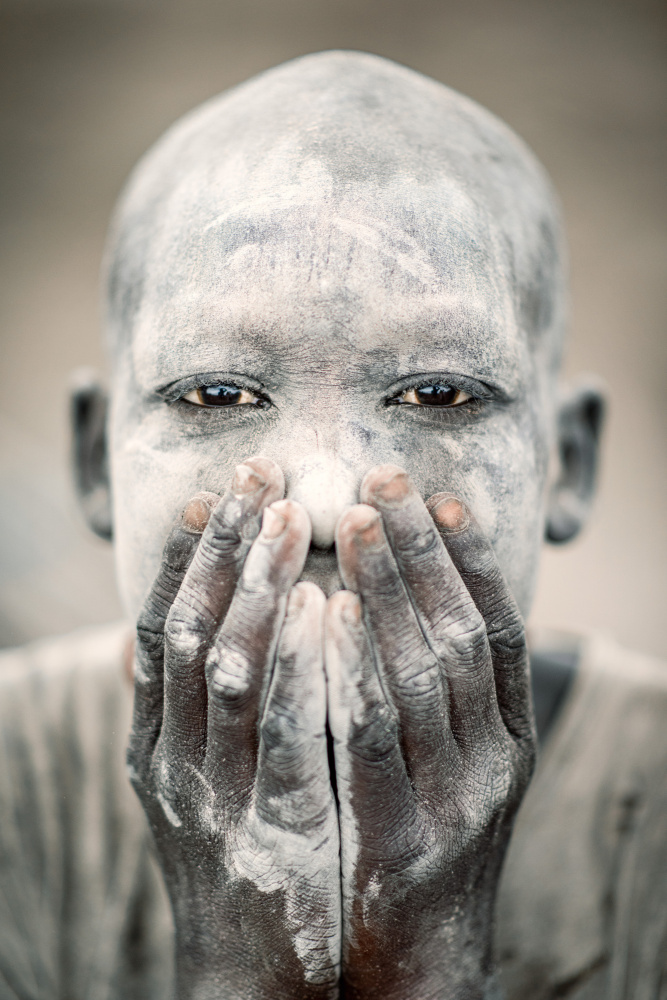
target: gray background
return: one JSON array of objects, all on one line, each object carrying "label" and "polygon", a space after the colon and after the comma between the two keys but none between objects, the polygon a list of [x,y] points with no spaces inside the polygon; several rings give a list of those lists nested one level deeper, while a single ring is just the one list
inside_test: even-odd
[{"label": "gray background", "polygon": [[575,545],[547,552],[533,620],[541,624],[608,631],[635,648],[667,655],[665,496],[667,231],[665,210],[667,69],[665,54],[667,6],[652,0],[439,0],[175,0],[164,2],[17,0],[0,4],[0,130],[2,135],[0,253],[0,644],[5,645],[119,615],[110,550],[87,535],[77,518],[69,486],[66,396],[69,370],[82,364],[104,367],[99,339],[97,276],[107,216],[132,163],[175,117],[203,99],[267,67],[308,51],[338,47],[365,49],[396,59],[464,91],[503,117],[529,142],[552,174],[563,201],[570,241],[573,278],[573,328],[568,353],[568,372],[597,372],[609,385],[612,404],[595,522]]}]

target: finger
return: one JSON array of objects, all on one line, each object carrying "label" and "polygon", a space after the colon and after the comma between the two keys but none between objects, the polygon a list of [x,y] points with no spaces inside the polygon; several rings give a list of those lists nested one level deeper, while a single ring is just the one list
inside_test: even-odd
[{"label": "finger", "polygon": [[412,789],[401,750],[397,716],[383,689],[362,617],[361,604],[358,596],[347,591],[338,591],[327,602],[325,621],[325,664],[327,683],[329,724],[333,738],[337,788],[342,827],[344,831],[341,846],[344,878],[350,877],[358,838],[362,836],[368,847],[375,842],[384,846],[394,844],[399,847],[406,814],[412,799]]},{"label": "finger", "polygon": [[191,500],[183,513],[182,524],[173,530],[165,546],[159,571],[137,621],[134,675],[135,694],[133,724],[128,760],[135,770],[149,759],[161,728],[163,705],[164,637],[165,623],[175,597],[181,585],[198,543],[201,531],[219,497],[211,493],[199,493]]},{"label": "finger", "polygon": [[383,524],[397,564],[421,619],[429,631],[429,637],[436,641],[436,637],[454,637],[458,627],[465,635],[481,622],[476,607],[440,538],[439,533],[423,501],[404,471],[395,465],[382,465],[373,469],[365,476],[360,489],[362,500],[381,512]]},{"label": "finger", "polygon": [[284,616],[288,595],[303,569],[311,538],[310,520],[304,508],[294,501],[282,500],[265,510],[261,531],[249,553],[226,619],[207,658],[206,671],[208,686],[208,726],[206,756],[206,771],[212,784],[230,797],[248,792],[254,782],[258,747],[258,722],[270,678],[278,637]]},{"label": "finger", "polygon": [[333,799],[330,780],[326,739],[326,692],[322,646],[325,598],[321,590],[313,584],[304,582],[296,585],[290,593],[279,641],[272,681],[260,726],[260,737],[256,791],[256,802],[259,815],[273,826],[307,834],[324,825],[332,814]]},{"label": "finger", "polygon": [[199,758],[205,745],[207,698],[204,663],[214,637],[228,609],[246,555],[259,530],[262,512],[267,505],[283,495],[284,481],[281,470],[269,459],[251,458],[237,467],[229,492],[219,501],[203,532],[199,546],[171,608],[166,624],[164,725],[161,738],[189,759]]},{"label": "finger", "polygon": [[402,742],[408,768],[413,779],[425,781],[440,772],[446,760],[449,740],[447,696],[437,658],[426,642],[384,533],[379,513],[366,505],[357,505],[342,514],[337,527],[336,544],[341,574],[347,587],[361,596],[365,622],[379,667],[381,679],[398,714]]},{"label": "finger", "polygon": [[499,710],[504,723],[510,733],[517,738],[534,739],[534,725],[529,666],[523,620],[518,607],[504,579],[491,544],[463,503],[450,493],[440,493],[430,497],[426,504],[461,578],[484,620],[492,657]]},{"label": "finger", "polygon": [[501,725],[497,702],[491,655],[484,621],[444,545],[424,503],[403,470],[393,465],[383,465],[369,471],[362,484],[361,495],[381,511],[385,529],[400,572],[406,583],[429,644],[439,659],[446,674],[450,695],[450,716],[452,728],[461,745],[470,745],[470,741],[493,736]]}]

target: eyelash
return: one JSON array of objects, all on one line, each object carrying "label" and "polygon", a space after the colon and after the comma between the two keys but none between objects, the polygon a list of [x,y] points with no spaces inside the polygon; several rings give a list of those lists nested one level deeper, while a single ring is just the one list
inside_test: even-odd
[{"label": "eyelash", "polygon": [[[471,391],[444,381],[435,380],[407,387],[385,401],[386,405],[393,406],[405,405],[413,407],[434,410],[454,409],[465,406],[469,403],[479,403],[483,401]],[[206,410],[245,407],[266,408],[272,404],[258,392],[245,388],[230,381],[210,383],[194,387],[174,400],[195,407]],[[436,390],[438,387],[445,392],[436,393],[441,396],[454,392],[454,399],[450,402],[431,403],[419,400],[418,394],[427,390]],[[238,398],[222,404],[208,403],[201,396],[207,391],[222,390],[222,395],[230,396],[238,392]],[[462,394],[465,399],[458,399]],[[416,398],[405,398],[411,395]]]},{"label": "eyelash", "polygon": [[[416,386],[409,387],[387,400],[387,405],[406,405],[432,409],[453,409],[463,406],[472,401],[478,401],[474,394],[458,386],[435,380],[431,382],[426,382]],[[450,393],[454,393],[454,400],[447,403],[425,402],[418,399],[418,394],[427,390],[437,390],[438,388],[445,391],[436,394],[440,396]],[[467,398],[456,401],[461,394]],[[415,399],[406,399],[411,393]]]},{"label": "eyelash", "polygon": [[[264,408],[269,405],[268,401],[257,393],[231,383],[216,383],[197,387],[180,397],[180,400],[194,406],[209,409],[217,409],[225,407],[252,406],[259,408]],[[207,391],[223,390],[219,395],[228,396],[237,392],[241,398],[245,395],[249,399],[235,399],[220,405],[205,402],[202,398],[202,393]],[[198,401],[189,397],[199,397]]]}]

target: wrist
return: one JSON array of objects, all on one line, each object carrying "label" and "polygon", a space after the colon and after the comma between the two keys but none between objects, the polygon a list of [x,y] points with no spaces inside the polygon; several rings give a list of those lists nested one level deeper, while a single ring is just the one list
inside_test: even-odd
[{"label": "wrist", "polygon": [[[474,914],[457,911],[453,916],[436,922],[422,919],[405,919],[405,912],[399,924],[389,920],[366,937],[363,955],[352,946],[344,957],[345,1000],[466,1000],[501,1000],[502,996],[493,959],[493,934],[492,907],[479,907],[479,900]],[[373,938],[377,947],[367,947]]]},{"label": "wrist", "polygon": [[339,1000],[339,970],[332,967],[329,975],[319,977],[319,981],[312,983],[302,960],[296,953],[292,932],[275,915],[261,935],[245,914],[227,911],[213,924],[200,922],[176,929],[175,1000]]}]

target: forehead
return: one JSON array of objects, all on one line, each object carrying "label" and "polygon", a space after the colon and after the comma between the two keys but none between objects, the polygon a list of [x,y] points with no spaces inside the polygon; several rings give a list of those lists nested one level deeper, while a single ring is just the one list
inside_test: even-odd
[{"label": "forehead", "polygon": [[245,183],[244,197],[238,198],[233,165],[208,182],[184,181],[172,196],[146,256],[141,304],[134,326],[132,350],[136,370],[149,382],[179,378],[187,365],[209,363],[212,369],[234,368],[242,361],[277,352],[284,357],[308,344],[321,354],[385,352],[409,367],[427,363],[431,354],[446,350],[451,357],[476,355],[483,375],[503,364],[509,371],[516,360],[520,337],[514,315],[510,268],[503,240],[488,212],[451,178],[425,188],[409,176],[395,177],[388,183],[361,182],[341,188],[320,161],[300,164],[298,183],[277,184],[270,166]]},{"label": "forehead", "polygon": [[241,363],[243,354],[258,356],[326,343],[325,359],[341,351],[398,353],[414,366],[428,350],[474,354],[482,368],[511,370],[526,337],[547,329],[559,338],[562,325],[557,215],[542,171],[519,140],[492,116],[457,93],[387,61],[354,53],[325,53],[282,66],[205,105],[173,128],[137,168],[118,211],[109,248],[110,336],[114,345],[130,343],[136,371],[144,381],[178,376],[187,365],[218,370]]}]

